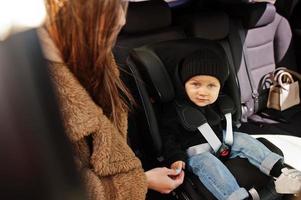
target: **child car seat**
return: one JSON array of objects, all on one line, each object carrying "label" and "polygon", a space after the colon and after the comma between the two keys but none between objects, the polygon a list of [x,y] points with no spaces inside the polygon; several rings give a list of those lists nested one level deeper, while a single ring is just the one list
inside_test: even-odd
[{"label": "child car seat", "polygon": [[[216,43],[199,39],[184,39],[180,40],[161,42],[134,49],[131,53],[127,61],[135,79],[140,96],[140,101],[146,116],[149,130],[148,132],[140,132],[143,136],[148,138],[148,144],[146,144],[148,151],[152,151],[152,155],[156,157],[161,163],[165,163],[161,156],[162,148],[161,138],[158,127],[158,123],[157,121],[164,104],[171,103],[175,96],[175,91],[174,84],[170,78],[170,74],[173,74],[175,68],[181,59],[199,48],[203,45],[213,45],[221,49],[221,47]],[[263,188],[271,178],[263,174],[256,168],[243,159],[238,158],[225,161],[225,164],[235,176],[241,186],[249,189],[254,186],[258,188]],[[186,177],[184,183],[173,194],[180,199],[214,199],[213,195],[203,186],[196,176],[186,171]],[[281,151],[266,141],[263,140],[263,142],[277,152],[281,154]],[[227,90],[227,94],[230,96],[236,90]],[[233,84],[232,81],[237,81],[229,79],[225,84]],[[247,178],[246,175],[251,173],[255,175]],[[153,145],[152,150],[148,149]]]},{"label": "child car seat", "polygon": [[[126,59],[132,49],[148,44],[162,41],[180,39],[187,37],[181,28],[172,25],[172,15],[171,10],[168,5],[164,0],[151,0],[149,1],[129,2],[126,19],[126,23],[119,34],[115,45],[113,51],[116,61],[121,70],[121,77],[122,79],[130,90],[135,99],[139,99],[139,95],[136,89],[136,85],[130,70],[126,64]],[[147,120],[144,115],[139,114],[144,110],[136,107],[135,112],[129,112],[128,125],[128,140],[129,144],[138,157],[141,159],[145,169],[152,168],[153,165],[157,165],[155,161],[149,159],[150,157],[146,155],[153,152],[141,152],[141,146],[143,147],[153,140],[146,137],[141,137],[139,133],[149,130],[145,130],[148,125],[146,124]],[[150,145],[149,147],[143,149],[153,149],[154,145]],[[149,166],[145,164],[149,162]]]}]

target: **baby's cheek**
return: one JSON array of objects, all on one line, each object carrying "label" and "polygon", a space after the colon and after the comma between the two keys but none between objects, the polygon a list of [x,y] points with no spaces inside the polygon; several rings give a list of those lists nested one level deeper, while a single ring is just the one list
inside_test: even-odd
[{"label": "baby's cheek", "polygon": [[211,98],[211,104],[215,102],[216,101],[218,96],[215,96]]}]

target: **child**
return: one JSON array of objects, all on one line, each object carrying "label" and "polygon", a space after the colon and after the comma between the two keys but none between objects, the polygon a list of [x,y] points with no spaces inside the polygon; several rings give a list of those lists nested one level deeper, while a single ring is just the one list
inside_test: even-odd
[{"label": "child", "polygon": [[[182,126],[174,104],[166,108],[161,123],[161,130],[163,138],[164,154],[165,159],[171,166],[171,168],[181,170],[185,168],[187,164],[192,172],[197,175],[206,188],[218,199],[229,199],[238,200],[255,198],[254,190],[249,192],[245,189],[240,187],[234,177],[221,161],[210,150],[192,155],[187,153],[187,149],[196,148],[201,144],[207,142],[199,131],[191,131],[187,130]],[[182,95],[178,95],[176,99],[176,103],[190,104],[190,106],[197,108],[206,117],[207,121],[219,139],[223,142],[223,135],[222,124],[223,118],[215,103],[219,95],[220,90],[228,77],[229,73],[228,64],[225,53],[214,49],[202,48],[183,59],[176,73],[182,85]],[[247,134],[238,132],[233,132],[233,142],[230,153],[230,158],[238,157],[247,158],[250,163],[257,167],[264,173],[270,176],[277,177],[275,184],[277,193],[295,193],[299,191],[301,187],[301,174],[298,170],[284,168],[282,157],[272,152],[260,142]]]}]

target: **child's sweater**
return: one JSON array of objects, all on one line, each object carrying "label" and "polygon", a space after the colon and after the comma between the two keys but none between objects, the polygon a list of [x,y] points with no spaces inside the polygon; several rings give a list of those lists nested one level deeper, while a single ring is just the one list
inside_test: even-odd
[{"label": "child's sweater", "polygon": [[[203,143],[208,143],[198,130],[194,131],[190,131],[185,129],[180,122],[180,118],[177,113],[176,108],[174,104],[170,104],[165,107],[163,114],[160,120],[160,131],[162,135],[163,143],[163,155],[168,165],[180,160],[186,162],[187,158],[186,149],[192,146]],[[208,123],[221,141],[222,141],[222,124],[221,126],[222,119],[222,115],[218,111],[217,107],[213,104],[208,106],[202,107],[198,107],[189,102],[182,102],[186,100],[176,101],[188,104],[198,109],[203,113],[206,118]]]}]

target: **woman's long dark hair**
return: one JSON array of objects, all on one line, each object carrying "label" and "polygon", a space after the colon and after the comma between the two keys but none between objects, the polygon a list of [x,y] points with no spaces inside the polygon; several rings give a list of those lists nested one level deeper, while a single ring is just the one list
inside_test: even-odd
[{"label": "woman's long dark hair", "polygon": [[134,101],[119,77],[119,73],[112,54],[112,49],[115,43],[118,34],[121,28],[120,20],[127,8],[127,4],[121,0],[46,0],[46,5],[48,13],[48,18],[46,26],[50,36],[58,48],[64,61],[86,89],[97,104],[102,108],[104,112],[113,122],[119,128],[121,113],[128,110],[127,100]]}]

